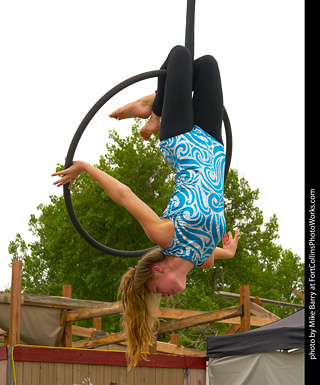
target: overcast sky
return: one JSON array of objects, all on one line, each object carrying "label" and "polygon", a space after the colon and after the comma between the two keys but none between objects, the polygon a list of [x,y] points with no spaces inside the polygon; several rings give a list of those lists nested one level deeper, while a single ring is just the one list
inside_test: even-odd
[{"label": "overcast sky", "polygon": [[[2,205],[0,247],[0,291],[10,287],[11,275],[8,245],[18,232],[28,242],[34,240],[27,227],[31,213],[38,215],[37,206],[42,203],[48,204],[50,195],[63,193],[52,185],[51,173],[55,171],[56,163],[63,163],[73,136],[82,119],[97,100],[118,83],[134,75],[159,68],[173,45],[184,44],[186,0],[119,0],[115,1],[87,0],[23,1],[6,1],[0,4],[1,66],[0,100],[1,104],[1,199]],[[260,195],[257,205],[263,212],[266,223],[274,213],[278,217],[280,244],[285,248],[290,249],[304,260],[304,2],[300,0],[210,0],[196,0],[195,57],[210,53],[217,59],[221,73],[225,105],[231,121],[234,145],[231,166],[247,179],[252,189],[260,188]],[[131,121],[117,122],[107,117],[116,107],[156,90],[156,79],[150,79],[124,90],[101,109],[85,131],[74,158],[97,164],[100,155],[104,154],[109,129],[115,128],[122,137],[131,133]]]}]

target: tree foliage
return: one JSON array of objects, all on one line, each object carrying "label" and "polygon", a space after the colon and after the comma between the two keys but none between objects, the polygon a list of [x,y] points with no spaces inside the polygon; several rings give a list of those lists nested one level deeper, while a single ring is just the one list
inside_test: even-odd
[{"label": "tree foliage", "polygon": [[[237,229],[242,233],[236,255],[232,260],[218,260],[210,270],[195,269],[188,275],[187,290],[169,299],[161,299],[164,306],[203,310],[212,310],[237,304],[233,300],[223,299],[214,295],[217,290],[239,292],[239,284],[248,284],[252,295],[260,297],[291,302],[300,302],[292,294],[292,289],[297,288],[303,291],[304,283],[304,264],[300,262],[300,258],[290,250],[285,250],[274,242],[278,237],[278,224],[275,214],[265,224],[262,211],[256,206],[260,190],[252,190],[245,178],[239,178],[237,171],[231,168],[225,186],[225,213],[228,231]],[[19,234],[10,242],[9,251],[13,259],[23,259],[23,292],[51,295],[61,295],[62,284],[71,284],[74,298],[88,299],[100,301],[116,301],[120,278],[129,266],[134,266],[138,260],[113,257],[102,253],[86,243],[73,227],[66,212],[63,196],[50,196],[51,203],[47,205],[40,204],[38,208],[39,215],[30,215],[29,228],[37,240],[27,245]],[[156,136],[147,143],[140,138],[138,132],[141,122],[137,119],[132,128],[132,135],[123,139],[113,130],[109,134],[106,155],[100,157],[97,167],[107,172],[128,186],[159,215],[163,212],[174,188],[174,175],[172,169],[165,161],[157,145]],[[80,222],[89,234],[102,243],[121,250],[135,250],[153,246],[144,233],[139,223],[124,209],[112,201],[100,186],[87,175],[83,173],[76,181],[72,189],[72,198],[74,207]],[[218,332],[224,328],[215,324],[187,330],[180,334],[183,344],[194,347],[203,347],[206,335]],[[108,317],[108,331],[119,330],[118,317]],[[287,315],[288,310],[272,308],[281,316]],[[64,169],[60,164],[58,170]]]}]

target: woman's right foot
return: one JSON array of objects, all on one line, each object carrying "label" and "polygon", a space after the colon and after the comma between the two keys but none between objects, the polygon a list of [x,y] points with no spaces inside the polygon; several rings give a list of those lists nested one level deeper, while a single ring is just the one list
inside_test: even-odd
[{"label": "woman's right foot", "polygon": [[155,93],[154,93],[137,100],[117,109],[108,116],[119,120],[136,117],[137,118],[141,118],[145,119],[149,118],[152,112],[152,107],[155,96]]},{"label": "woman's right foot", "polygon": [[148,120],[144,126],[140,129],[139,134],[145,141],[149,140],[152,134],[159,132],[160,129],[161,117],[160,117],[156,115],[152,112],[150,119]]}]

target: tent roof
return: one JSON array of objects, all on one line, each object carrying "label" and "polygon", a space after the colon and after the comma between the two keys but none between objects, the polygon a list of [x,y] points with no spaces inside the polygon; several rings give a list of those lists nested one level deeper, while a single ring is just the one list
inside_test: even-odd
[{"label": "tent roof", "polygon": [[207,357],[219,357],[257,353],[277,350],[281,349],[286,350],[304,347],[304,308],[284,318],[262,327],[245,332],[227,335],[211,337],[207,337]]}]

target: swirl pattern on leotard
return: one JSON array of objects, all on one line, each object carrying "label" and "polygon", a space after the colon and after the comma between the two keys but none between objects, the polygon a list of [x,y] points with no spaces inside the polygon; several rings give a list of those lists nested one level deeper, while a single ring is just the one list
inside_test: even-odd
[{"label": "swirl pattern on leotard", "polygon": [[171,219],[175,226],[175,232],[171,243],[168,248],[161,250],[167,255],[174,255],[192,261],[196,267],[202,264],[210,255],[224,235],[226,226],[224,215],[224,208],[223,189],[224,175],[225,153],[223,145],[212,137],[198,126],[194,126],[192,131],[170,138],[160,142],[160,148],[167,162],[172,165],[176,173],[176,179],[175,190],[164,212],[161,217]]}]

